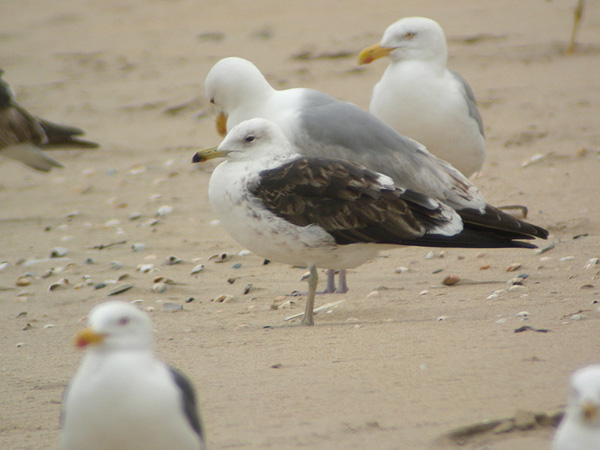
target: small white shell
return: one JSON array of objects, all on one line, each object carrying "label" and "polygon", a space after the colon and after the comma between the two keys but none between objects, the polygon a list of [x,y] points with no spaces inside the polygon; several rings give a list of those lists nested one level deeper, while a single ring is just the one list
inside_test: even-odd
[{"label": "small white shell", "polygon": [[152,291],[158,293],[164,293],[167,289],[167,283],[161,282],[156,282],[152,287]]},{"label": "small white shell", "polygon": [[68,281],[65,283],[60,281],[50,284],[49,288],[48,286],[48,291],[53,291],[66,288]]},{"label": "small white shell", "polygon": [[163,260],[162,264],[165,265],[174,265],[178,264],[182,262],[182,260],[173,255],[172,255]]},{"label": "small white shell", "polygon": [[521,264],[519,263],[512,263],[506,268],[506,272],[512,272],[518,270],[521,266]]},{"label": "small white shell", "polygon": [[223,253],[213,255],[207,259],[210,261],[212,260],[216,263],[222,263],[227,261],[231,259],[232,255],[225,252],[221,252]]},{"label": "small white shell", "polygon": [[162,217],[169,215],[173,211],[173,207],[168,205],[164,205],[160,207],[159,207],[157,211],[157,216]]},{"label": "small white shell", "polygon": [[146,247],[147,246],[143,243],[134,243],[132,246],[132,250],[136,252],[139,252],[145,249]]},{"label": "small white shell", "polygon": [[112,289],[108,294],[110,296],[117,295],[127,291],[134,287],[133,286],[128,284],[123,284],[125,285],[120,285]]},{"label": "small white shell", "polygon": [[542,160],[545,156],[544,154],[536,154],[531,157],[527,159],[521,163],[521,167],[526,167],[532,164]]},{"label": "small white shell", "polygon": [[234,297],[230,295],[224,294],[222,294],[216,297],[211,300],[212,302],[221,303],[228,303],[234,300]]},{"label": "small white shell", "polygon": [[137,270],[138,271],[143,273],[147,273],[153,270],[154,266],[153,264],[148,263],[146,264],[142,264],[138,265]]},{"label": "small white shell", "polygon": [[22,287],[30,285],[32,281],[32,278],[29,276],[20,276],[16,281],[16,286]]},{"label": "small white shell", "polygon": [[173,302],[164,302],[162,306],[162,310],[169,312],[174,312],[179,311],[183,309],[183,306]]},{"label": "small white shell", "polygon": [[52,249],[50,254],[50,258],[59,258],[64,256],[68,253],[68,249],[63,247],[56,247]]},{"label": "small white shell", "polygon": [[[590,269],[599,264],[599,258],[590,258],[584,267],[584,269]],[[0,269],[1,271],[2,269],[0,267]],[[1,263],[0,265],[1,266]]]},{"label": "small white shell", "polygon": [[199,264],[195,266],[190,273],[191,274],[193,275],[198,273],[204,270],[204,266],[203,264]]}]

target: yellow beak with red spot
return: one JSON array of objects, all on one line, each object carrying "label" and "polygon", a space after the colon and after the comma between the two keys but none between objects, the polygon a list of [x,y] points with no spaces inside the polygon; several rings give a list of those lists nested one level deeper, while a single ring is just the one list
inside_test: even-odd
[{"label": "yellow beak with red spot", "polygon": [[376,44],[362,50],[359,54],[358,61],[359,65],[368,64],[375,60],[389,55],[396,48],[390,47],[385,47],[381,46],[381,42]]},{"label": "yellow beak with red spot", "polygon": [[84,348],[90,345],[99,345],[104,342],[105,336],[96,332],[90,327],[84,329],[77,333],[75,337],[75,345],[80,348]]}]

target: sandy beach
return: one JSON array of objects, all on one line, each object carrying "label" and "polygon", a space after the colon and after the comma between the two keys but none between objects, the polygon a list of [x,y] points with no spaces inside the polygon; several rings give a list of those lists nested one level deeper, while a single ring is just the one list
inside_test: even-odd
[{"label": "sandy beach", "polygon": [[[600,3],[588,1],[574,54],[566,54],[576,0],[510,2],[463,0],[406,2],[349,0],[345,3],[260,1],[207,2],[188,0],[71,0],[44,2],[5,0],[0,5],[0,64],[21,105],[42,118],[81,127],[101,148],[94,150],[52,150],[51,155],[66,167],[44,174],[0,156],[0,262],[0,324],[0,449],[58,449],[61,397],[82,356],[71,340],[93,305],[109,300],[139,301],[153,319],[158,357],[186,372],[196,386],[209,449],[433,449],[540,450],[549,448],[554,430],[550,425],[498,433],[492,431],[456,439],[443,438],[451,431],[477,422],[522,416],[526,412],[553,414],[565,407],[570,373],[583,366],[600,362],[600,265],[594,263],[600,255]],[[215,162],[195,166],[190,160],[197,150],[220,143],[209,102],[203,95],[204,77],[215,62],[228,55],[252,60],[276,88],[310,87],[367,108],[372,90],[388,63],[384,60],[358,67],[358,51],[378,41],[387,25],[412,14],[437,19],[448,37],[449,67],[464,75],[474,90],[484,122],[488,155],[482,174],[473,180],[492,205],[523,204],[530,210],[527,220],[550,230],[550,239],[536,244],[554,247],[542,253],[527,249],[484,250],[399,248],[348,272],[349,293],[317,297],[317,305],[341,302],[316,316],[314,328],[283,319],[303,311],[305,297],[288,295],[306,289],[302,268],[293,268],[246,253],[220,226],[208,203],[207,186]],[[510,290],[507,282],[519,274],[527,274],[522,287]],[[171,278],[163,293],[152,291],[159,276]],[[449,273],[462,277],[454,287],[441,284]],[[109,297],[109,292],[123,284],[133,288]],[[173,313],[164,303],[182,306]],[[201,263],[204,270],[190,274]]]}]

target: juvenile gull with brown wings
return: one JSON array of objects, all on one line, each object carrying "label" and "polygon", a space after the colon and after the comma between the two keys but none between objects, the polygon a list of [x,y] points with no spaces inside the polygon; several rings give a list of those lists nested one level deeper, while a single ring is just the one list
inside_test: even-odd
[{"label": "juvenile gull with brown wings", "polygon": [[[455,210],[467,222],[483,227],[500,228],[509,223],[518,230],[522,225],[496,210],[489,207],[478,189],[457,170],[447,163],[430,154],[423,145],[398,133],[371,114],[350,103],[341,101],[315,90],[302,88],[279,90],[273,88],[254,64],[242,58],[230,57],[218,61],[209,72],[205,81],[205,93],[218,112],[217,129],[223,134],[242,121],[257,117],[266,118],[278,124],[296,151],[305,156],[320,156],[357,162],[372,170],[388,175],[400,186],[433,198]],[[528,226],[522,234],[545,238],[548,233],[544,230]],[[332,277],[328,277],[328,293],[335,290]],[[348,289],[343,283],[337,291],[344,292]]]},{"label": "juvenile gull with brown wings", "polygon": [[77,137],[84,134],[83,130],[75,127],[60,125],[33,116],[16,102],[12,89],[1,77],[4,72],[0,71],[0,155],[20,161],[37,170],[47,172],[54,167],[65,167],[60,163],[48,155],[41,149],[70,147],[79,148],[96,148],[99,144]]},{"label": "juvenile gull with brown wings", "polygon": [[515,240],[546,236],[547,232],[541,228],[519,220],[487,204],[483,206],[484,214],[469,210],[458,211],[437,199],[356,163],[337,159],[300,155],[276,123],[263,119],[251,119],[234,127],[219,146],[197,152],[192,161],[199,162],[222,156],[228,158],[214,170],[209,183],[209,197],[212,208],[229,234],[241,244],[258,255],[276,261],[293,265],[305,265],[310,268],[309,289],[303,323],[312,326],[314,301],[318,277],[316,268],[341,269],[353,268],[376,256],[380,250],[397,245],[482,248],[517,247],[532,248],[532,244]]}]

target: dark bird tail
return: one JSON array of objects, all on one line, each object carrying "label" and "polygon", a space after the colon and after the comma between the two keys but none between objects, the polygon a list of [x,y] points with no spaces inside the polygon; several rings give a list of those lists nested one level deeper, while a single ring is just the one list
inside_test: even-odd
[{"label": "dark bird tail", "polygon": [[479,211],[474,209],[465,209],[457,210],[463,221],[466,228],[473,230],[479,230],[483,232],[493,232],[496,236],[508,239],[532,239],[536,238],[547,239],[549,232],[543,228],[517,218],[493,206],[488,204],[483,214]]},{"label": "dark bird tail", "polygon": [[37,118],[45,133],[47,138],[47,143],[43,145],[43,148],[49,149],[54,148],[62,148],[66,147],[91,149],[100,147],[97,143],[78,138],[78,136],[82,136],[85,132],[79,128],[70,126],[60,125],[43,119]]},{"label": "dark bird tail", "polygon": [[429,234],[421,238],[411,241],[401,242],[405,245],[413,245],[426,247],[463,248],[526,248],[533,249],[538,247],[534,244],[517,240],[502,233],[497,233],[492,230],[471,229],[467,224],[461,233],[451,236]]}]

